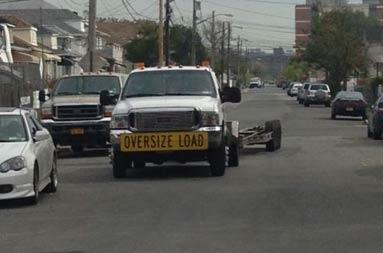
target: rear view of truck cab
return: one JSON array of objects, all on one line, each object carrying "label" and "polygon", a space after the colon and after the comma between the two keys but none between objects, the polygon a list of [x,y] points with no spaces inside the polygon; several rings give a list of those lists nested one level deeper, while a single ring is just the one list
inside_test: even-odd
[{"label": "rear view of truck cab", "polygon": [[206,161],[210,163],[211,172],[212,176],[221,176],[225,173],[226,159],[225,117],[222,107],[223,102],[240,102],[241,96],[238,88],[227,88],[222,91],[219,86],[215,75],[211,69],[203,67],[166,67],[164,68],[143,68],[133,71],[130,75],[116,107],[113,112],[111,124],[111,132],[113,175],[117,178],[125,176],[126,169],[133,167],[142,168],[148,162],[160,165],[168,161],[174,161],[182,163],[197,161]]},{"label": "rear view of truck cab", "polygon": [[[42,91],[39,95],[39,99],[43,103],[41,107],[41,116],[43,124],[50,132],[56,145],[66,146],[70,146],[74,152],[80,152],[86,147],[106,147],[109,142],[109,128],[112,112],[117,101],[123,86],[127,78],[127,75],[111,73],[87,73],[85,74],[64,77],[58,80],[54,88],[50,94],[46,94]],[[106,106],[102,106],[100,102],[100,93],[107,93],[112,101]],[[48,95],[49,100],[45,101],[46,95]]]}]

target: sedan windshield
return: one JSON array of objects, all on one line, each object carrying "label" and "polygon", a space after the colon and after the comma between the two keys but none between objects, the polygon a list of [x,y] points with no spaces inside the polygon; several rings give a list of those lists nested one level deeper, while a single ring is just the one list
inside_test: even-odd
[{"label": "sedan windshield", "polygon": [[23,121],[22,116],[18,115],[0,115],[0,142],[22,142],[27,141],[27,137],[25,125]]},{"label": "sedan windshield", "polygon": [[127,81],[123,94],[123,98],[133,97],[154,96],[198,96],[209,96],[216,97],[216,93],[214,83],[209,72],[205,71],[184,70],[180,71],[171,70],[169,71],[156,71],[135,73],[131,75]]},{"label": "sedan windshield", "polygon": [[104,90],[108,90],[112,94],[120,94],[120,87],[118,77],[114,76],[78,76],[76,77],[70,77],[61,79],[58,83],[53,93],[54,96],[67,95],[93,94],[100,94],[100,92]]},{"label": "sedan windshield", "polygon": [[347,100],[347,99],[356,100],[364,100],[364,98],[362,94],[363,93],[357,92],[339,92],[336,97],[337,98]]},{"label": "sedan windshield", "polygon": [[312,85],[310,89],[311,90],[328,90],[326,85],[320,84],[314,84],[316,85]]}]

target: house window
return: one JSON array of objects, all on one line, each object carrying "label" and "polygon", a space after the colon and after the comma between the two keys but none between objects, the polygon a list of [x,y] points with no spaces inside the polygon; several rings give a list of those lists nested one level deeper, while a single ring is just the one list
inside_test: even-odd
[{"label": "house window", "polygon": [[96,40],[96,49],[98,50],[102,50],[104,47],[104,42],[103,38],[99,37],[97,37]]},{"label": "house window", "polygon": [[57,45],[58,49],[65,50],[70,50],[71,48],[71,39],[69,38],[58,38],[57,41]]}]

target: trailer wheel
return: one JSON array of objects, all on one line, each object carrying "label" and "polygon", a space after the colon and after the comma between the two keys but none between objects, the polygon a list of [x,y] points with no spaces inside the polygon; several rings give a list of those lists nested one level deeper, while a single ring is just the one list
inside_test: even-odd
[{"label": "trailer wheel", "polygon": [[229,148],[228,159],[228,166],[231,167],[238,167],[239,165],[239,143],[238,139],[236,139],[230,144]]},{"label": "trailer wheel", "polygon": [[280,120],[275,120],[273,121],[269,121],[265,123],[265,128],[266,132],[272,132],[272,140],[271,140],[267,143],[266,144],[266,151],[268,152],[272,152],[276,150],[280,149],[281,145],[282,132]]}]

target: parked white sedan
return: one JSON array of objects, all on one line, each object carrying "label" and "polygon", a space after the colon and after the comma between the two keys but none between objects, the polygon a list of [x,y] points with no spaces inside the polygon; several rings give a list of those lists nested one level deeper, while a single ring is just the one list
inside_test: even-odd
[{"label": "parked white sedan", "polygon": [[39,193],[44,189],[48,192],[56,192],[58,184],[56,156],[56,150],[51,137],[48,131],[42,127],[32,111],[14,108],[0,108],[0,200],[6,199],[23,198],[27,198],[33,204],[37,204],[39,197]]}]

